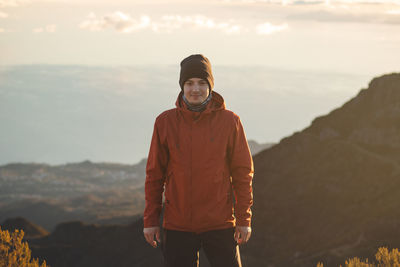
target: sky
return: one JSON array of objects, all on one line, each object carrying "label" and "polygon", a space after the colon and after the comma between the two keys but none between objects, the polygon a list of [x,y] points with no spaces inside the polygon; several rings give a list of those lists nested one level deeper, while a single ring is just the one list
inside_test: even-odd
[{"label": "sky", "polygon": [[[178,83],[178,68],[174,66],[122,66],[118,67],[63,65],[19,65],[0,68],[0,165],[15,162],[35,162],[51,164],[60,164],[90,160],[94,162],[115,162],[131,164],[138,162],[148,154],[155,118],[165,110],[173,108],[180,89]],[[283,69],[255,66],[242,67],[238,66],[215,66],[213,70],[215,77],[215,87],[212,89],[223,97],[227,108],[240,116],[247,138],[262,143],[277,143],[282,139],[309,126],[315,118],[326,114],[353,98],[363,88],[367,88],[371,79],[370,75],[360,75],[314,71],[290,71]]]},{"label": "sky", "polygon": [[131,65],[159,65],[178,64],[183,57],[195,53],[202,53],[210,59],[212,64],[244,66],[249,65],[258,65],[292,69],[309,69],[346,72],[375,75],[399,70],[400,54],[400,0],[377,0],[373,1],[331,0],[205,0],[199,1],[163,0],[0,0],[0,65],[33,64],[53,64],[106,65],[110,66]]}]

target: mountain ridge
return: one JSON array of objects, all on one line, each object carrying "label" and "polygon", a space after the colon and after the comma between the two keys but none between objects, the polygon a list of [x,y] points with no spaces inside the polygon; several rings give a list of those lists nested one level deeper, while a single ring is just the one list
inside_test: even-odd
[{"label": "mountain ridge", "polygon": [[[389,137],[400,136],[400,128],[390,123],[375,123],[385,119],[387,113],[400,120],[400,112],[396,112],[399,101],[392,101],[400,98],[400,74],[394,73],[373,79],[367,89],[362,89],[356,96],[328,114],[317,118],[305,129],[281,140],[278,144],[257,154],[254,158],[255,167],[254,188],[254,236],[246,251],[249,263],[255,266],[266,264],[273,266],[315,266],[320,259],[328,264],[339,265],[347,257],[359,255],[369,257],[377,247],[379,242],[374,242],[376,235],[383,240],[393,240],[393,236],[400,236],[400,232],[391,226],[394,217],[396,224],[400,226],[400,214],[395,203],[400,202],[400,174],[398,148],[400,142],[385,142]],[[390,235],[376,226],[378,222],[395,231]],[[386,242],[398,247],[399,242]],[[385,138],[376,140],[377,135]],[[381,110],[379,104],[385,106]]]}]

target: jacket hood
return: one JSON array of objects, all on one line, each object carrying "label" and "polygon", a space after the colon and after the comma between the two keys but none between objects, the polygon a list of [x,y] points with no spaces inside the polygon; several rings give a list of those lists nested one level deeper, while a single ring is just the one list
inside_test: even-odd
[{"label": "jacket hood", "polygon": [[[227,108],[226,107],[224,99],[220,94],[212,90],[211,92],[212,96],[211,100],[206,107],[206,109],[202,112],[200,113],[208,113],[219,110],[223,110]],[[193,112],[188,109],[186,104],[183,100],[182,96],[184,91],[180,91],[180,92],[175,103],[177,109],[186,112]]]}]

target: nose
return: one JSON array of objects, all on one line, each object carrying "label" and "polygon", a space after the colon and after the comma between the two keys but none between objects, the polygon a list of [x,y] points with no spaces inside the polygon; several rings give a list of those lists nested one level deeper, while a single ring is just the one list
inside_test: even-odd
[{"label": "nose", "polygon": [[200,85],[196,83],[195,83],[193,87],[194,92],[195,91],[199,91],[200,89]]}]

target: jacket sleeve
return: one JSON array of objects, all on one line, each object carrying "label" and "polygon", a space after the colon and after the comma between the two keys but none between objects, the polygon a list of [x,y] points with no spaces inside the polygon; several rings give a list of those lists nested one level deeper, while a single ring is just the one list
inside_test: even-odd
[{"label": "jacket sleeve", "polygon": [[157,118],[154,127],[146,168],[145,193],[144,227],[150,227],[159,226],[160,222],[160,216],[162,208],[162,195],[164,190],[165,174],[169,157],[167,145],[161,142],[159,128],[160,127],[159,118]]},{"label": "jacket sleeve", "polygon": [[231,141],[230,142],[230,169],[232,180],[233,189],[235,196],[235,210],[236,224],[239,226],[251,226],[251,215],[252,217],[251,207],[253,203],[253,197],[252,182],[254,171],[253,161],[242,124],[239,117],[237,117]]}]

